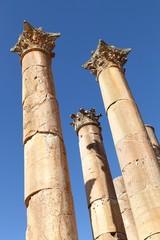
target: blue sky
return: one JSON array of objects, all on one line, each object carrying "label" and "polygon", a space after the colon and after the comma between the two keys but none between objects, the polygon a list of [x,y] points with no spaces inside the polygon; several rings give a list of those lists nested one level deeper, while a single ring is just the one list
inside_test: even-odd
[{"label": "blue sky", "polygon": [[71,121],[68,116],[72,113],[76,113],[81,106],[89,110],[92,106],[96,108],[97,113],[102,113],[101,123],[103,130],[104,143],[113,177],[120,175],[118,163],[113,143],[98,84],[95,80],[95,77],[86,70],[82,69],[81,65],[89,59],[91,50],[95,50],[99,39],[102,39],[108,43],[116,46],[120,48],[127,48],[131,46],[132,50],[128,57],[128,61],[126,65],[126,77],[135,99],[141,112],[144,122],[154,126],[158,137],[160,137],[159,116],[159,112],[160,70],[160,4],[159,0],[149,1],[145,0],[135,1],[124,0],[120,1],[94,0],[67,0],[29,1],[17,0],[13,1],[5,0],[1,0],[0,9],[1,9],[0,20],[1,29],[0,36],[0,71],[1,75],[0,86],[1,91],[0,98],[0,107],[1,111],[0,126],[1,137],[0,166],[0,186],[1,190],[0,205],[0,239],[7,240],[20,240],[25,239],[26,219],[26,211],[23,200],[24,191],[23,170],[22,118],[21,90],[22,86],[21,68],[18,55],[9,52],[10,48],[14,46],[23,29],[23,20],[25,19],[36,27],[43,26],[45,32],[61,32],[61,37],[57,39],[55,48],[56,56],[52,64],[55,81],[57,97],[59,102],[63,132],[67,153],[78,228],[79,240],[91,240],[92,238],[84,188],[78,144],[78,139],[73,129],[69,124]]}]

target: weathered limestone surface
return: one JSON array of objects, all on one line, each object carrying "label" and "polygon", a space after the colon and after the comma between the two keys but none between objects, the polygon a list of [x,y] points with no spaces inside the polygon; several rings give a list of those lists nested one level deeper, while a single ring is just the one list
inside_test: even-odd
[{"label": "weathered limestone surface", "polygon": [[31,138],[31,139],[27,141],[24,148],[25,164],[25,197],[27,206],[30,198],[33,194],[43,189],[52,188],[57,188],[62,190],[60,191],[66,190],[70,191],[70,183],[67,164],[66,155],[63,140],[57,136],[50,133],[48,134],[42,133],[38,133]]},{"label": "weathered limestone surface", "polygon": [[115,192],[113,186],[112,179],[108,163],[106,160],[106,157],[102,141],[101,133],[97,126],[91,124],[89,125],[83,126],[79,131],[78,136],[79,134],[79,145],[82,162],[82,166],[84,179],[86,188],[87,198],[89,200],[88,205],[89,205],[96,200],[102,197],[102,196],[106,196],[114,199],[115,197]]},{"label": "weathered limestone surface", "polygon": [[131,93],[124,76],[124,70],[123,66],[127,59],[127,55],[131,49],[118,49],[113,46],[109,46],[101,40],[96,50],[93,54],[91,59],[84,65],[85,68],[90,69],[92,73],[96,75],[100,86],[104,103],[116,149],[122,172],[131,207],[139,237],[140,240],[146,240],[151,239],[155,236],[160,240],[160,201],[157,199],[160,199],[160,172],[159,165],[149,139],[138,109],[131,94]]},{"label": "weathered limestone surface", "polygon": [[28,224],[26,236],[26,240],[30,240],[34,239],[41,240],[51,239],[58,240],[72,240],[77,239],[77,233],[75,228],[75,224],[74,210],[73,203],[71,194],[68,191],[56,188],[46,189],[38,192],[38,193],[31,197],[27,211],[28,219]]},{"label": "weathered limestone surface", "polygon": [[124,234],[118,233],[113,233],[115,232],[111,233],[107,233],[102,235],[98,237],[97,236],[97,240],[117,240],[121,239],[122,240],[126,240],[126,236]]},{"label": "weathered limestone surface", "polygon": [[24,134],[24,142],[38,132],[43,132],[52,133],[58,135],[62,137],[61,125],[60,121],[58,104],[56,98],[51,67],[51,59],[44,52],[36,51],[31,51],[24,56],[22,60],[23,84],[23,116],[24,122],[23,120]]},{"label": "weathered limestone surface", "polygon": [[150,140],[153,148],[157,157],[158,162],[160,163],[160,147],[159,142],[156,136],[155,131],[153,127],[149,125],[145,125],[145,127],[146,129]]},{"label": "weathered limestone surface", "polygon": [[106,156],[103,144],[101,133],[101,128],[98,119],[100,115],[95,115],[94,108],[89,111],[85,111],[84,109],[80,109],[80,112],[76,115],[70,115],[73,119],[73,125],[79,137],[79,144],[82,163],[82,167],[84,180],[86,191],[87,199],[94,239],[104,239],[106,240],[117,239],[121,240],[126,238],[123,222],[121,216],[120,211],[115,192],[109,167]]},{"label": "weathered limestone surface", "polygon": [[[102,71],[101,72],[98,79],[101,92],[103,97],[103,101],[105,106],[105,108],[107,111],[112,104],[122,100],[133,101],[133,98],[131,92],[127,90],[129,87],[127,83],[127,81],[125,81],[124,73],[118,68],[116,66],[113,66],[106,68]],[[105,79],[105,81],[103,80],[100,79]],[[116,92],[115,89],[115,85],[116,87]],[[106,92],[106,88],[107,90],[107,95]],[[112,79],[112,81],[109,80]]]},{"label": "weathered limestone surface", "polygon": [[26,240],[78,240],[74,211],[67,161],[65,147],[63,141],[58,104],[56,97],[51,67],[51,58],[55,55],[51,52],[55,45],[55,41],[59,34],[44,33],[41,28],[36,29],[26,22],[24,24],[24,30],[18,42],[12,51],[17,52],[21,57],[23,81],[23,92],[22,96],[23,110],[23,127],[25,170],[25,201],[27,208],[27,225]]},{"label": "weathered limestone surface", "polygon": [[128,197],[124,184],[123,177],[121,176],[122,177],[118,177],[113,180],[114,185],[118,201],[121,212],[122,217],[124,224],[124,228],[125,226],[126,233],[128,240],[139,240],[139,239],[133,216],[130,205]]}]

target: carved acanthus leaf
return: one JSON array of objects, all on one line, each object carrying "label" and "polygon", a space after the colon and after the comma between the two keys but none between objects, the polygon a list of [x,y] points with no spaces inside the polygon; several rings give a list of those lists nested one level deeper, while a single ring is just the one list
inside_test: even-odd
[{"label": "carved acanthus leaf", "polygon": [[19,36],[18,41],[18,43],[12,48],[11,49],[12,52],[17,52],[19,56],[23,56],[21,55],[28,50],[35,48],[41,49],[49,53],[53,56],[54,56],[54,53],[51,53],[55,46],[55,41],[60,35],[60,33],[44,33],[42,28],[35,29],[32,25],[31,26],[28,22],[24,21],[24,28],[23,33]]},{"label": "carved acanthus leaf", "polygon": [[130,48],[124,49],[120,49],[113,46],[110,46],[102,40],[100,40],[98,46],[96,50],[91,52],[92,56],[90,60],[82,66],[84,68],[90,70],[92,74],[97,76],[105,67],[110,66],[116,65],[118,67],[123,71],[125,71],[125,68],[124,70],[123,66],[127,61],[127,57],[128,53],[132,50]]},{"label": "carved acanthus leaf", "polygon": [[103,115],[99,114],[97,116],[94,108],[92,108],[88,111],[82,108],[80,108],[78,113],[75,115],[76,114],[71,114],[70,116],[73,120],[74,121],[70,124],[74,127],[76,132],[78,133],[79,130],[82,126],[90,124],[95,124],[100,128],[101,128],[100,125],[99,118]]}]

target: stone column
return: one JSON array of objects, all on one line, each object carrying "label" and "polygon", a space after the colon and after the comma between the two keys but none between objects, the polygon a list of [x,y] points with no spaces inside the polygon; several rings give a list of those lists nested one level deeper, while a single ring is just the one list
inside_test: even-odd
[{"label": "stone column", "polygon": [[145,127],[147,131],[149,137],[153,148],[157,157],[158,162],[160,163],[160,147],[159,142],[156,136],[155,132],[154,127],[150,126],[152,125],[147,125],[146,123]]},{"label": "stone column", "polygon": [[78,136],[79,136],[79,143],[83,174],[90,216],[93,234],[93,238],[97,240],[110,240],[114,239],[119,240],[126,239],[125,231],[124,228],[117,199],[114,188],[110,171],[106,157],[102,139],[101,130],[100,124],[98,120],[101,115],[96,115],[95,111],[93,108],[89,111],[82,109],[80,109],[77,115],[72,114],[71,117],[73,121],[72,125],[74,126]]},{"label": "stone column", "polygon": [[140,240],[156,239],[160,239],[160,171],[158,163],[155,159],[156,157],[149,139],[140,114],[127,83],[125,78],[123,65],[127,62],[127,55],[130,51],[130,49],[119,49],[113,46],[108,45],[104,41],[100,40],[99,44],[95,52],[92,52],[92,57],[84,66],[84,68],[89,69],[96,76],[99,83],[106,112],[107,113],[113,138],[120,164],[125,184],[138,233]]},{"label": "stone column", "polygon": [[123,179],[123,177],[122,176],[115,178],[113,181],[117,197],[121,213],[125,229],[128,240],[139,240],[139,239],[133,216],[130,205],[127,193],[125,187]]},{"label": "stone column", "polygon": [[25,21],[23,33],[19,36],[18,43],[10,50],[19,54],[22,66],[23,84],[23,130],[24,148],[25,170],[25,201],[27,208],[27,219],[28,225],[26,235],[27,240],[43,239],[52,240],[78,240],[77,234],[73,202],[67,163],[65,148],[62,135],[58,103],[56,98],[51,67],[51,59],[55,55],[51,52],[55,45],[55,41],[61,34],[44,33],[41,27],[37,29]]}]

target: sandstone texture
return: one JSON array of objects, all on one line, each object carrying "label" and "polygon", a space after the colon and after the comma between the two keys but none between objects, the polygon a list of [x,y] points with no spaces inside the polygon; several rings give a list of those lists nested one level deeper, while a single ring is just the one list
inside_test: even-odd
[{"label": "sandstone texture", "polygon": [[42,133],[38,133],[31,138],[31,139],[27,141],[24,148],[25,164],[25,192],[26,206],[30,198],[33,194],[43,189],[52,188],[57,188],[63,190],[70,190],[70,183],[67,163],[66,154],[63,142],[61,138],[50,133],[48,134]]},{"label": "sandstone texture", "polygon": [[97,240],[120,240],[118,239],[122,240],[126,240],[126,236],[125,235],[121,233],[117,233],[113,232],[114,233],[106,233],[102,235],[101,234],[98,238],[97,236]]},{"label": "sandstone texture", "polygon": [[150,140],[155,153],[157,157],[158,162],[160,163],[160,147],[159,142],[156,135],[155,131],[153,127],[149,125],[145,125],[145,127],[146,129]]},{"label": "sandstone texture", "polygon": [[[152,235],[158,234],[160,231],[160,203],[157,198],[160,198],[160,171],[157,160],[143,122],[138,109],[133,99],[127,86],[125,78],[119,74],[119,69],[115,67],[111,67],[101,72],[99,76],[99,83],[102,90],[104,83],[108,82],[108,86],[113,85],[113,90],[108,91],[107,85],[102,92],[102,96],[105,102],[106,109],[111,129],[114,142],[116,149],[122,172],[131,208],[134,217],[139,239],[142,240],[152,239]],[[114,72],[118,72],[117,76]],[[120,80],[121,85],[118,84]],[[113,73],[113,80],[112,77],[112,71]],[[116,75],[116,81],[114,80]]]},{"label": "sandstone texture", "polygon": [[78,127],[79,145],[82,164],[82,168],[89,210],[93,234],[93,238],[99,240],[110,240],[114,239],[121,240],[127,240],[125,233],[123,222],[121,216],[119,207],[115,192],[111,175],[105,152],[101,132],[98,120],[96,125],[95,117],[92,111],[81,111],[76,115],[71,115],[74,120],[73,125],[77,131],[77,125]]},{"label": "sandstone texture", "polygon": [[58,240],[77,240],[77,233],[75,227],[75,219],[73,209],[73,203],[71,194],[68,191],[54,188],[50,189],[46,189],[38,192],[38,193],[31,197],[27,211],[28,221],[28,225],[26,235],[26,240],[47,240],[51,239]]},{"label": "sandstone texture", "polygon": [[92,74],[96,76],[99,83],[105,108],[108,118],[113,138],[121,168],[125,185],[138,234],[139,240],[156,239],[154,238],[160,239],[160,201],[157,199],[160,199],[160,171],[158,161],[149,138],[139,111],[135,103],[125,77],[125,72],[124,65],[127,61],[127,55],[131,50],[130,48],[122,49],[109,45],[102,40],[100,40],[96,50],[91,53],[92,55],[90,60],[82,66],[91,71]]},{"label": "sandstone texture", "polygon": [[133,216],[130,205],[128,197],[124,184],[123,178],[122,176],[114,179],[114,185],[118,201],[121,212],[122,217],[126,233],[128,240],[139,240],[139,239]]},{"label": "sandstone texture", "polygon": [[62,137],[61,123],[60,120],[58,102],[57,103],[54,87],[53,78],[51,70],[51,61],[48,60],[48,56],[44,53],[39,51],[33,52],[28,53],[24,56],[22,61],[23,81],[23,94],[22,98],[23,104],[23,115],[24,143],[35,134],[38,132],[43,132],[52,133],[58,135]]},{"label": "sandstone texture", "polygon": [[20,55],[21,59],[23,80],[22,89],[23,121],[24,161],[25,159],[25,201],[27,208],[27,223],[26,240],[78,240],[72,195],[71,190],[66,153],[62,134],[58,102],[57,102],[51,66],[51,58],[55,54],[51,52],[55,46],[55,40],[60,34],[45,33],[41,28],[36,29],[25,21],[23,33],[19,37],[18,42],[12,50]]},{"label": "sandstone texture", "polygon": [[[104,105],[106,110],[114,103],[121,100],[125,99],[133,101],[132,93],[129,90],[128,92],[129,87],[127,81],[125,81],[124,73],[118,68],[116,67],[111,67],[109,68],[104,68],[101,72],[98,79],[101,92],[103,99]],[[105,79],[105,81],[104,81],[100,79]],[[116,87],[116,92],[115,89],[115,85]],[[106,88],[107,90],[107,95],[106,92]],[[112,81],[110,80],[111,78],[112,80]]]}]

